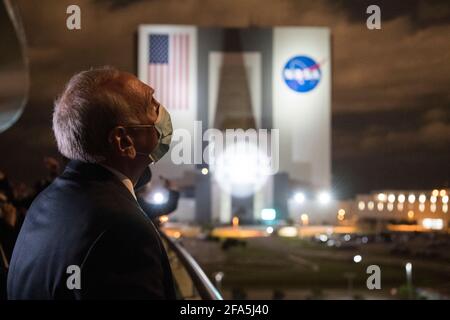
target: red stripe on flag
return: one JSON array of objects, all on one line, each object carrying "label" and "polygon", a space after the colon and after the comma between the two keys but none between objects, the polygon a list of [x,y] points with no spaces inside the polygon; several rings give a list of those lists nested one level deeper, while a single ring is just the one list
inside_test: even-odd
[{"label": "red stripe on flag", "polygon": [[184,38],[181,34],[180,37],[180,41],[179,60],[179,108],[182,109],[183,107],[182,102],[183,102],[182,98],[183,94],[182,90],[183,80],[183,68],[182,59],[184,44]]},{"label": "red stripe on flag", "polygon": [[188,61],[187,61],[189,46],[189,35],[187,34],[185,34],[185,44],[184,61],[184,75],[185,73],[184,80],[185,78],[184,85],[184,90],[183,107],[186,111],[187,110],[187,106],[188,86],[188,75],[189,77],[188,70]]},{"label": "red stripe on flag", "polygon": [[190,107],[190,92],[191,94],[190,72],[191,68],[190,63],[190,54],[191,40],[189,32],[180,34],[169,34],[168,60],[166,64],[149,64],[147,77],[149,85],[155,89],[155,98],[172,110],[188,110]]},{"label": "red stripe on flag", "polygon": [[186,33],[183,37],[184,41],[183,52],[182,58],[183,60],[183,72],[182,95],[182,107],[185,111],[186,107],[186,94],[187,89],[186,84],[187,86],[187,80],[186,76],[187,76],[186,64],[186,60],[188,40]]}]

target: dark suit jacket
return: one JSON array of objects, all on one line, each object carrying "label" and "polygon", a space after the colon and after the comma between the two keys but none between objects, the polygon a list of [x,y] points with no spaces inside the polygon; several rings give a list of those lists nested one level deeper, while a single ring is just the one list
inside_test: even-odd
[{"label": "dark suit jacket", "polygon": [[[85,163],[78,161],[71,161],[61,175],[36,198],[29,209],[15,246],[8,274],[8,299],[175,299],[174,286],[169,262],[158,232],[150,220],[145,215],[134,198],[122,183],[108,170],[98,165]],[[69,265],[78,265],[81,269],[81,289],[68,289],[66,283],[72,273],[66,273]]]}]

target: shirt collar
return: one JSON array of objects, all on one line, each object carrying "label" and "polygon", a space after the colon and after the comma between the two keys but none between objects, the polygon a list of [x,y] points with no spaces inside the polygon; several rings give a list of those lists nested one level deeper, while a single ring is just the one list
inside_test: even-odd
[{"label": "shirt collar", "polygon": [[134,189],[134,186],[131,180],[123,174],[117,170],[113,168],[103,164],[101,165],[113,173],[123,184],[129,191],[136,200],[137,200]]}]

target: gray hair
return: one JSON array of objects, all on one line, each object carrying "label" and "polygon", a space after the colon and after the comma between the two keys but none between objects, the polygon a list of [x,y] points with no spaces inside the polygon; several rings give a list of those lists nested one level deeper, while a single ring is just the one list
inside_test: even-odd
[{"label": "gray hair", "polygon": [[150,100],[148,93],[130,82],[125,83],[121,77],[124,73],[112,67],[103,67],[80,72],[76,74],[70,79],[61,95],[55,102],[53,116],[53,130],[60,153],[71,160],[80,160],[86,162],[99,162],[105,159],[108,149],[108,135],[112,128],[121,124],[139,123],[139,118],[145,115],[146,106]]}]

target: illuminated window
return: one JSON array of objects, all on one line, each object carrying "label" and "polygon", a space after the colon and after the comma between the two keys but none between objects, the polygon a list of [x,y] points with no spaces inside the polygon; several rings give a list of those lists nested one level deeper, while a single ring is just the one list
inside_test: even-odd
[{"label": "illuminated window", "polygon": [[425,204],[421,203],[419,206],[419,211],[424,212],[425,210]]},{"label": "illuminated window", "polygon": [[426,195],[425,194],[421,194],[419,197],[419,202],[421,203],[425,203],[426,199]]},{"label": "illuminated window", "polygon": [[415,196],[414,194],[410,194],[408,197],[408,202],[412,204],[415,202]]},{"label": "illuminated window", "polygon": [[367,206],[369,210],[373,210],[374,206],[374,202],[373,201],[369,201],[367,205]]},{"label": "illuminated window", "polygon": [[363,201],[359,201],[358,205],[358,209],[360,210],[364,210],[365,208],[365,203]]},{"label": "illuminated window", "polygon": [[388,199],[389,202],[393,203],[395,200],[395,195],[393,194],[389,194]]},{"label": "illuminated window", "polygon": [[398,201],[401,203],[404,203],[406,198],[405,199],[405,195],[404,194],[400,194],[398,197]]},{"label": "illuminated window", "polygon": [[443,226],[444,224],[442,219],[437,219],[425,218],[427,219],[423,219],[422,224],[424,228],[428,229],[439,230],[443,229]]},{"label": "illuminated window", "polygon": [[446,195],[442,197],[442,202],[445,204],[447,204],[449,199],[450,198]]},{"label": "illuminated window", "polygon": [[377,205],[377,207],[378,211],[382,211],[384,207],[384,204],[381,202],[380,201]]}]

